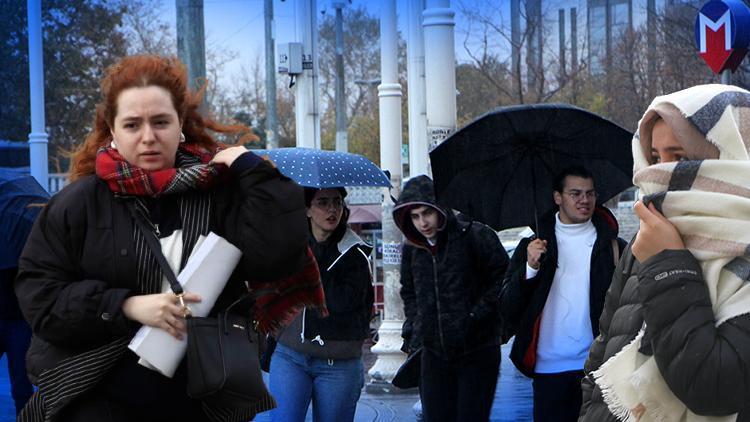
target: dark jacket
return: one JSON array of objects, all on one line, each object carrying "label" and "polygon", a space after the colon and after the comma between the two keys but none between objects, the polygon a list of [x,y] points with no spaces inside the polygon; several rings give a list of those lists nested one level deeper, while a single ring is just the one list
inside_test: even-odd
[{"label": "dark jacket", "polygon": [[[29,374],[35,378],[46,369],[55,367],[61,360],[106,344],[118,338],[132,334],[139,326],[126,318],[122,310],[123,300],[136,293],[137,268],[134,247],[134,224],[124,199],[115,196],[103,181],[94,176],[88,176],[68,186],[52,198],[37,220],[20,259],[16,290],[24,316],[32,327],[34,335],[27,358]],[[209,228],[242,250],[242,258],[211,313],[224,308],[243,292],[245,280],[273,280],[299,271],[303,266],[307,244],[302,188],[280,175],[270,164],[257,159],[249,161],[245,154],[236,160],[231,169],[233,178],[214,189],[200,194],[212,195]]]},{"label": "dark jacket", "polygon": [[[503,284],[501,295],[501,309],[506,322],[511,325],[515,335],[510,357],[516,367],[526,376],[533,377],[536,360],[536,350],[542,312],[551,288],[557,266],[557,242],[555,236],[555,214],[551,213],[540,220],[541,239],[547,240],[546,257],[541,264],[538,273],[533,279],[526,280],[527,246],[535,237],[523,239],[516,248]],[[602,311],[607,290],[611,282],[616,260],[614,256],[613,240],[617,241],[617,250],[622,251],[627,243],[617,237],[618,226],[613,214],[604,208],[597,208],[592,218],[592,222],[597,232],[597,238],[592,250],[590,270],[590,287],[589,302],[591,323],[594,338],[598,333],[598,321]]]},{"label": "dark jacket", "polygon": [[586,377],[583,381],[583,402],[580,421],[592,422],[617,421],[603,401],[601,390],[593,381],[591,373],[633,340],[645,321],[647,326],[640,352],[654,356],[662,376],[673,393],[693,412],[700,415],[721,416],[738,413],[738,422],[750,422],[750,315],[744,315],[733,318],[716,327],[708,289],[698,262],[688,250],[666,250],[640,264],[633,256],[628,246],[616,270],[600,321],[600,333],[593,343],[585,367]]},{"label": "dark jacket", "polygon": [[10,268],[0,269],[0,320],[22,320],[23,316],[19,307],[18,302],[13,285],[17,272],[17,268]]},{"label": "dark jacket", "polygon": [[306,339],[312,339],[319,335],[324,340],[365,340],[369,335],[369,326],[374,299],[374,293],[370,268],[369,255],[372,249],[361,240],[350,228],[340,240],[321,244],[316,242],[312,236],[310,242],[319,267],[329,315],[322,319],[317,312],[305,312],[305,327],[304,334]]},{"label": "dark jacket", "polygon": [[[501,341],[502,324],[498,307],[498,298],[502,280],[508,264],[508,257],[495,232],[481,223],[459,220],[453,214],[438,206],[435,201],[431,180],[423,175],[411,180],[406,184],[393,212],[396,223],[408,239],[403,247],[401,273],[401,296],[404,302],[405,318],[402,334],[406,342],[412,350],[421,342],[427,349],[444,358],[453,358],[487,346],[499,345]],[[441,217],[442,229],[438,233],[436,247],[430,247],[426,240],[415,228],[410,219],[409,211],[413,206],[429,205],[437,209]]]}]

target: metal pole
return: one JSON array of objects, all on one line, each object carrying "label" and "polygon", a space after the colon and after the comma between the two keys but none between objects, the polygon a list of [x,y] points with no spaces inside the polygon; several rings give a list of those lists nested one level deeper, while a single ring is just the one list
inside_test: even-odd
[{"label": "metal pole", "polygon": [[335,47],[336,69],[335,103],[336,113],[336,151],[344,152],[348,152],[347,125],[345,84],[343,50],[343,15],[342,10],[345,5],[345,1],[334,1],[333,4],[336,10],[335,29]]},{"label": "metal pole", "polygon": [[511,0],[510,4],[511,22],[511,56],[512,72],[511,70],[513,91],[516,96],[515,100],[521,103],[523,102],[523,85],[521,73],[521,45],[520,22],[521,13],[520,12],[520,0]]},{"label": "metal pole", "polygon": [[318,97],[319,93],[318,81],[317,26],[317,9],[316,0],[297,0],[296,21],[297,28],[301,33],[303,48],[303,72],[297,76],[295,96],[296,142],[297,147],[303,147],[321,149]]},{"label": "metal pole", "polygon": [[454,38],[455,14],[450,7],[450,0],[427,0],[423,16],[425,63],[426,108],[428,140],[430,149],[434,148],[456,129],[457,114],[456,109],[455,54]]},{"label": "metal pole", "polygon": [[424,44],[422,28],[422,14],[424,10],[424,0],[408,0],[407,15],[408,24],[407,57],[408,107],[409,159],[409,178],[418,175],[430,175],[430,170],[427,137],[427,124],[425,94],[425,67]]},{"label": "metal pole", "polygon": [[721,72],[721,83],[723,84],[730,85],[732,84],[731,79],[731,70],[727,69],[726,69]]},{"label": "metal pole", "polygon": [[[401,330],[404,318],[403,303],[400,297],[400,254],[401,234],[395,225],[392,218],[393,203],[389,191],[384,189],[382,209],[383,263],[384,285],[384,311],[383,320],[379,329],[379,341],[371,350],[378,358],[368,373],[373,377],[367,391],[380,392],[388,392],[393,390],[390,382],[405,358],[404,352],[399,351],[402,343]],[[396,18],[396,0],[382,0],[381,5],[380,31],[381,35],[381,83],[378,87],[380,112],[380,147],[381,167],[390,172],[394,195],[399,195],[402,177],[400,148],[402,139],[401,102],[402,93],[398,78],[398,38]]]},{"label": "metal pole", "polygon": [[559,9],[558,13],[559,41],[559,52],[560,60],[559,58],[560,68],[560,83],[565,80],[566,75],[565,44],[565,9]]},{"label": "metal pole", "polygon": [[43,45],[41,11],[41,0],[27,0],[28,24],[30,104],[31,131],[28,139],[30,155],[30,168],[31,174],[44,189],[49,191],[48,168],[48,135],[45,128],[43,52]]},{"label": "metal pole", "polygon": [[196,90],[201,88],[206,76],[204,23],[203,0],[176,0],[176,7],[177,17],[176,22],[178,55],[181,61],[186,64],[188,71],[188,75],[191,87]]},{"label": "metal pole", "polygon": [[273,0],[265,0],[264,16],[265,18],[265,50],[266,72],[266,100],[267,104],[266,115],[266,149],[278,148],[278,128],[277,117],[276,94],[275,46],[273,20]]}]

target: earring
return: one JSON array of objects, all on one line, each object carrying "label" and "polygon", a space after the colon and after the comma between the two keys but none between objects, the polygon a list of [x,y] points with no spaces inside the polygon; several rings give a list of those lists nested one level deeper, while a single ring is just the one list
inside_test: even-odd
[{"label": "earring", "polygon": [[183,132],[180,133],[180,138],[179,142],[182,143],[186,142],[186,138]]},{"label": "earring", "polygon": [[117,150],[117,146],[114,141],[113,139],[110,143],[110,147],[113,149]]}]

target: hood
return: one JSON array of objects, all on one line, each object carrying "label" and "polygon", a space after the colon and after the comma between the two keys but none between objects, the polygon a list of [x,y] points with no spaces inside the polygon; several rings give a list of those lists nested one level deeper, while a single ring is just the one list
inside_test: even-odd
[{"label": "hood", "polygon": [[339,252],[339,255],[326,270],[328,271],[351,249],[357,247],[364,257],[369,260],[373,247],[367,243],[351,229],[348,226],[341,239],[336,245]]},{"label": "hood", "polygon": [[750,128],[744,123],[750,119],[750,109],[744,106],[750,101],[750,92],[736,86],[715,84],[695,86],[684,90],[654,98],[639,122],[637,131],[633,139],[632,146],[634,162],[634,175],[639,171],[651,165],[651,133],[654,125],[658,118],[663,119],[670,127],[691,160],[709,159],[748,160],[748,151],[744,141],[750,141]]},{"label": "hood", "polygon": [[410,242],[417,244],[426,245],[427,243],[425,237],[417,230],[411,222],[409,211],[414,208],[422,206],[428,206],[437,210],[440,220],[438,231],[442,231],[445,227],[448,220],[448,212],[437,204],[435,197],[433,181],[428,176],[420,175],[406,182],[393,210],[393,215],[394,221],[397,226]]}]

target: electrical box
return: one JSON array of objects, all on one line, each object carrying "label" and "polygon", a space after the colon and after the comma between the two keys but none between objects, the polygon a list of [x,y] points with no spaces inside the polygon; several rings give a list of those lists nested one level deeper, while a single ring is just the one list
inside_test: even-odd
[{"label": "electrical box", "polygon": [[300,43],[285,43],[278,45],[278,72],[292,75],[301,74],[303,70],[303,45]]}]

